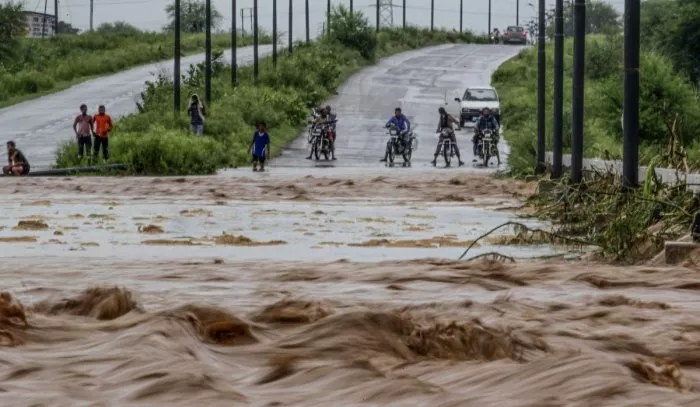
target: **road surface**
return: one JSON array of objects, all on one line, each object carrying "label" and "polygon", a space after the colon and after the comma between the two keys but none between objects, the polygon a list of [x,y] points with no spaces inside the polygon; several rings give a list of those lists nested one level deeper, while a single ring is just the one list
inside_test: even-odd
[{"label": "road surface", "polygon": [[[337,95],[329,101],[338,116],[337,161],[333,162],[304,160],[309,151],[305,135],[296,140],[271,164],[276,167],[310,167],[319,166],[360,167],[381,165],[378,161],[384,154],[386,139],[384,125],[397,106],[401,107],[419,136],[419,147],[413,158],[413,168],[425,168],[432,159],[436,144],[435,132],[438,118],[438,108],[443,105],[458,119],[459,105],[452,99],[462,95],[467,86],[480,85],[489,85],[492,73],[499,65],[519,52],[523,47],[500,45],[460,45],[437,46],[399,54],[382,60],[378,65],[363,70],[349,79],[338,91]],[[471,128],[458,131],[458,144],[468,167],[472,167]],[[501,143],[501,157],[505,158],[508,152],[507,145]]]},{"label": "road surface", "polygon": [[[114,119],[135,112],[140,93],[144,88],[144,82],[151,79],[160,71],[166,71],[172,74],[173,60],[168,60],[142,66],[115,74],[87,81],[60,92],[5,108],[0,110],[0,120],[1,138],[5,140],[14,140],[29,159],[33,169],[43,169],[51,167],[55,160],[54,154],[58,145],[65,140],[71,140],[74,136],[71,126],[74,118],[79,112],[79,106],[84,103],[88,105],[89,112],[95,112],[99,104],[104,104],[108,112]],[[253,47],[238,48],[237,60],[239,65],[246,65],[252,63]],[[204,53],[181,58],[182,73],[186,71],[187,66],[204,61]],[[264,45],[259,48],[260,57],[271,54],[272,45]],[[0,161],[5,162],[6,152],[3,147],[0,152]],[[230,50],[223,56],[230,62]]]}]

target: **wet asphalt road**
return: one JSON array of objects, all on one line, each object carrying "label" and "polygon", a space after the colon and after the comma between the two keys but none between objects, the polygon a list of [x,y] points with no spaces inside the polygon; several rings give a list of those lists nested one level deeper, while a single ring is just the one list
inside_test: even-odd
[{"label": "wet asphalt road", "polygon": [[[169,60],[142,66],[122,72],[81,83],[66,90],[0,110],[0,140],[15,140],[28,159],[34,170],[50,168],[54,162],[56,148],[61,142],[74,139],[74,133],[71,128],[72,123],[79,110],[79,106],[83,103],[87,104],[90,113],[95,113],[99,104],[104,104],[108,112],[114,119],[134,112],[145,81],[153,79],[155,74],[164,71],[172,74],[173,61]],[[238,48],[237,60],[239,65],[246,65],[252,63],[253,55],[253,47]],[[181,71],[186,73],[186,68],[191,64],[202,62],[204,58],[204,53],[181,58]],[[271,53],[272,45],[266,45],[259,48],[260,57]],[[6,162],[6,151],[4,147],[0,150],[0,162]],[[230,50],[225,55],[225,60],[230,61]]]},{"label": "wet asphalt road", "polygon": [[[458,119],[459,105],[452,99],[462,96],[467,86],[489,85],[492,73],[501,64],[518,53],[523,47],[502,45],[443,45],[399,54],[382,60],[378,65],[363,70],[349,79],[338,91],[337,95],[329,101],[338,116],[337,161],[306,160],[309,150],[305,133],[301,136],[271,163],[271,167],[376,167],[384,165],[378,161],[384,154],[386,139],[384,125],[397,106],[402,108],[419,137],[419,146],[412,159],[412,169],[429,167],[437,144],[436,131],[439,106],[445,106],[447,110]],[[457,132],[457,139],[463,158],[467,163],[464,169],[474,167],[471,143],[472,127]],[[500,144],[502,162],[506,161],[508,150],[506,142]],[[398,167],[404,161],[397,157]],[[445,165],[438,159],[438,167]],[[496,167],[495,158],[490,166]],[[507,128],[504,133],[507,139]],[[457,164],[454,158],[453,167]]]}]

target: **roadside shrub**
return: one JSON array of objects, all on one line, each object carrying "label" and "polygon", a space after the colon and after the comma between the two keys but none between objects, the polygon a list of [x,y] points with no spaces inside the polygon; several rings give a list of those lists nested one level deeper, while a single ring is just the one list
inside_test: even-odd
[{"label": "roadside shrub", "polygon": [[[640,63],[640,136],[643,142],[640,153],[640,162],[646,163],[668,147],[669,137],[667,124],[678,115],[682,125],[682,132],[686,146],[700,140],[700,109],[695,89],[685,77],[675,72],[671,62],[666,58],[653,52],[643,51]],[[621,122],[623,99],[622,43],[618,37],[589,36],[586,44],[584,140],[584,156],[589,157],[622,157],[622,133]],[[536,164],[537,118],[537,49],[528,49],[504,64],[493,74],[492,80],[501,97],[502,120],[506,130],[505,137],[511,148],[509,163],[512,172],[519,175],[532,174]],[[573,46],[570,39],[565,42],[564,63],[564,103],[563,144],[565,152],[570,151],[571,131],[571,107]],[[546,149],[551,152],[553,117],[553,44],[547,44],[546,123]]]},{"label": "roadside shrub", "polygon": [[[0,105],[7,104],[32,96],[61,89],[73,83],[98,75],[113,73],[137,66],[170,58],[174,55],[174,39],[171,34],[134,31],[133,27],[115,25],[104,28],[105,32],[87,33],[79,35],[61,35],[47,39],[35,38],[19,38],[8,52],[2,52],[4,45],[0,46],[0,68],[11,75],[4,75],[0,70]],[[182,54],[204,52],[205,34],[182,34]],[[230,34],[217,34],[212,36],[212,46],[215,51],[230,47]],[[237,40],[240,46],[252,44],[250,37],[242,37]],[[271,43],[271,37],[264,33],[261,37],[261,43]]]}]

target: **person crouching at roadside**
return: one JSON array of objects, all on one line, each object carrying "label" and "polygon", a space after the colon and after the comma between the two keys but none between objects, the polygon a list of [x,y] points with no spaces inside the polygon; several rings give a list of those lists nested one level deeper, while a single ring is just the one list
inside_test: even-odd
[{"label": "person crouching at roadside", "polygon": [[7,141],[8,162],[8,166],[3,167],[3,175],[9,175],[20,176],[29,174],[30,170],[30,166],[28,161],[22,152],[16,148],[16,145],[14,141]]},{"label": "person crouching at roadside", "polygon": [[205,108],[197,94],[192,94],[190,101],[190,105],[188,109],[188,116],[190,117],[191,127],[191,132],[198,136],[203,136],[204,127],[204,123],[206,114]]},{"label": "person crouching at roadside", "polygon": [[253,171],[258,171],[257,166],[259,162],[260,165],[260,171],[264,171],[264,165],[266,158],[269,158],[269,152],[270,138],[267,132],[265,131],[266,127],[266,123],[264,121],[257,124],[257,130],[254,134],[252,143],[251,144],[253,160]]}]

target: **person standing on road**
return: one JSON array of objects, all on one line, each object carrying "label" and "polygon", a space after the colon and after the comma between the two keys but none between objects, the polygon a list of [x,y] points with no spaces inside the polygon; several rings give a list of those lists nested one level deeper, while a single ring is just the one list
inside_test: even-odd
[{"label": "person standing on road", "polygon": [[87,106],[83,103],[80,107],[81,114],[76,117],[74,121],[73,126],[78,144],[78,159],[82,160],[85,152],[90,159],[91,153],[91,148],[92,146],[91,137],[93,133],[93,118],[87,112]]},{"label": "person standing on road", "polygon": [[14,141],[7,141],[8,162],[8,166],[3,167],[3,175],[12,175],[16,176],[25,175],[29,174],[30,170],[30,166],[28,161],[24,155],[20,150],[16,149],[16,145]]},{"label": "person standing on road", "polygon": [[266,127],[266,123],[263,121],[258,124],[256,133],[255,131],[251,145],[253,161],[253,171],[258,171],[257,166],[259,162],[260,166],[260,171],[264,171],[264,165],[266,158],[269,158],[269,154],[270,138],[267,132],[265,131]]},{"label": "person standing on road", "polygon": [[106,114],[106,110],[104,105],[100,105],[98,109],[98,113],[94,116],[93,120],[95,128],[94,129],[95,136],[94,137],[94,152],[93,156],[97,159],[99,157],[100,147],[102,147],[103,157],[106,162],[109,158],[108,151],[108,138],[112,128],[112,121],[110,116]]},{"label": "person standing on road", "polygon": [[188,109],[188,116],[190,117],[191,125],[191,129],[192,133],[198,136],[203,136],[204,127],[204,123],[206,114],[205,108],[197,94],[192,94],[190,101],[190,105]]}]

